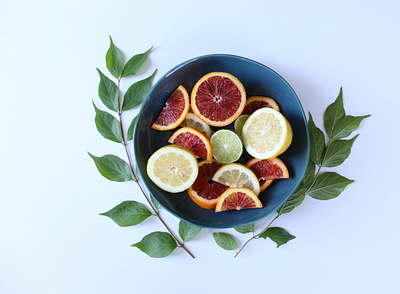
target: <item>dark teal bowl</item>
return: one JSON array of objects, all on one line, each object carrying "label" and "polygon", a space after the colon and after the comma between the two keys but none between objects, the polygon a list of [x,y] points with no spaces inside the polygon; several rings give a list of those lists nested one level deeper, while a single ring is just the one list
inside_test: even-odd
[{"label": "dark teal bowl", "polygon": [[[151,195],[168,211],[182,220],[201,227],[214,228],[229,228],[247,225],[258,221],[268,216],[277,210],[294,192],[302,180],[309,160],[309,137],[306,118],[301,104],[296,94],[289,84],[277,73],[264,65],[249,59],[238,56],[222,54],[213,54],[194,58],[178,65],[165,74],[154,86],[143,104],[137,119],[134,135],[134,151],[139,172],[142,179]],[[204,75],[214,71],[219,71],[231,73],[241,81],[246,89],[247,97],[257,95],[270,97],[276,100],[282,112],[289,121],[293,129],[293,140],[291,145],[285,153],[279,156],[286,165],[290,174],[290,179],[275,180],[264,192],[260,193],[259,198],[263,204],[263,208],[237,211],[229,211],[216,213],[212,210],[201,208],[191,200],[186,192],[175,194],[166,192],[157,187],[148,177],[146,171],[147,161],[152,154],[161,147],[167,145],[167,141],[174,131],[157,131],[150,128],[161,111],[165,102],[180,83],[190,92],[197,81]],[[245,151],[239,162],[245,163],[252,158]],[[232,125],[226,127],[232,128]]]}]

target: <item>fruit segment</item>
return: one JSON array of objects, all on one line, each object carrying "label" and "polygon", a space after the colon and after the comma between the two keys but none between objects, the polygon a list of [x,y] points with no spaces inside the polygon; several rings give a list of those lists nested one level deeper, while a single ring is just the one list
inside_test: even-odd
[{"label": "fruit segment", "polygon": [[220,197],[217,203],[215,210],[217,212],[232,210],[239,210],[246,209],[259,208],[263,207],[262,203],[254,193],[254,192],[249,189],[245,188],[237,187],[233,187],[235,188],[230,188],[225,191]]},{"label": "fruit segment", "polygon": [[190,104],[189,100],[189,96],[186,89],[181,85],[180,85],[167,100],[163,109],[152,126],[153,129],[164,131],[173,129],[179,126],[185,118],[188,113]]}]

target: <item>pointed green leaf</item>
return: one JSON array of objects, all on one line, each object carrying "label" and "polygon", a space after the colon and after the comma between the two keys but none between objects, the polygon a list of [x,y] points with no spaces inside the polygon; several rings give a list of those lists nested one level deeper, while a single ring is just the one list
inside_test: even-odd
[{"label": "pointed green leaf", "polygon": [[213,233],[214,240],[215,240],[218,245],[222,248],[226,250],[235,250],[237,247],[237,243],[233,236],[229,234],[225,233],[217,232],[219,233]]},{"label": "pointed green leaf", "polygon": [[245,226],[239,227],[235,227],[234,229],[238,232],[242,234],[251,233],[253,233],[255,230],[255,224],[250,224]]},{"label": "pointed green leaf", "polygon": [[[157,201],[151,194],[150,199],[155,209],[159,210],[161,207],[158,201]],[[140,174],[139,172],[136,174]]]},{"label": "pointed green leaf", "polygon": [[305,198],[305,188],[303,183],[301,183],[297,189],[290,197],[278,210],[278,214],[283,214],[291,212],[293,209],[301,204]]},{"label": "pointed green leaf", "polygon": [[145,52],[141,54],[138,54],[132,57],[126,64],[123,70],[122,77],[127,77],[133,75],[135,75],[140,69],[143,65],[147,59],[153,47],[153,46]]},{"label": "pointed green leaf", "polygon": [[106,178],[112,181],[120,182],[132,180],[133,178],[132,172],[128,164],[124,161],[118,157],[113,155],[106,155],[102,157],[98,157],[94,156],[89,153],[89,155],[94,161],[97,168],[101,174]]},{"label": "pointed green leaf", "polygon": [[295,236],[294,236],[289,233],[284,229],[279,227],[270,227],[264,232],[260,235],[260,237],[266,239],[267,237],[269,238],[277,244],[277,248],[291,240],[295,238]]},{"label": "pointed green leaf", "polygon": [[309,114],[308,129],[309,129],[310,137],[310,159],[313,163],[318,164],[320,164],[322,156],[325,146],[325,137],[323,133],[315,124],[312,116],[310,112]]},{"label": "pointed green leaf", "polygon": [[350,154],[352,146],[355,140],[358,136],[357,134],[356,136],[349,140],[335,140],[330,142],[327,148],[323,159],[322,166],[325,167],[335,167],[341,164],[347,159]]},{"label": "pointed green leaf", "polygon": [[340,195],[343,190],[350,184],[354,182],[354,181],[346,178],[334,172],[326,172],[318,175],[314,184],[309,190],[308,195],[316,199],[321,200],[328,200],[336,197]]},{"label": "pointed green leaf", "polygon": [[137,116],[135,116],[130,125],[127,132],[127,140],[129,141],[133,139],[133,135],[135,124],[136,124]]},{"label": "pointed green leaf", "polygon": [[119,49],[115,46],[111,37],[110,35],[110,46],[107,52],[106,57],[106,65],[111,74],[116,78],[120,78],[122,74],[124,67],[124,62],[123,57]]},{"label": "pointed green leaf", "polygon": [[339,120],[345,116],[345,112],[343,104],[343,91],[341,87],[337,98],[332,104],[328,106],[324,114],[324,126],[327,133],[330,138],[333,138],[333,131],[336,126]]},{"label": "pointed green leaf", "polygon": [[156,71],[154,71],[152,75],[149,77],[143,80],[137,82],[131,85],[126,92],[124,98],[122,109],[124,111],[129,110],[139,105],[143,102],[150,90],[152,86],[152,81],[155,75]]},{"label": "pointed green leaf", "polygon": [[351,133],[358,129],[359,126],[362,121],[366,118],[370,116],[371,115],[359,116],[349,116],[349,115],[343,117],[339,119],[332,132],[332,139],[340,139],[345,138],[351,135]]},{"label": "pointed green leaf", "polygon": [[316,166],[314,162],[309,161],[305,174],[303,180],[303,182],[305,189],[308,189],[312,183],[314,179],[315,175]]},{"label": "pointed green leaf", "polygon": [[101,100],[106,107],[113,111],[118,111],[119,107],[118,88],[116,84],[102,73],[98,68],[97,70],[100,76],[100,81],[98,89],[98,93]]},{"label": "pointed green leaf", "polygon": [[179,234],[183,241],[186,242],[193,240],[199,234],[202,229],[202,228],[188,223],[182,220],[179,223]]},{"label": "pointed green leaf", "polygon": [[140,223],[153,214],[148,210],[146,206],[138,202],[134,201],[124,201],[110,210],[104,213],[99,214],[105,216],[106,216],[112,219],[118,226],[124,227],[136,225]]},{"label": "pointed green leaf", "polygon": [[123,139],[122,138],[122,134],[120,124],[118,120],[112,115],[106,112],[99,110],[93,102],[96,114],[95,118],[95,122],[97,129],[101,135],[105,138],[115,142],[121,143]]},{"label": "pointed green leaf", "polygon": [[143,252],[149,256],[155,258],[162,258],[170,255],[177,246],[175,239],[168,233],[164,232],[154,232],[147,235],[139,242],[132,245],[131,246],[139,248]]}]

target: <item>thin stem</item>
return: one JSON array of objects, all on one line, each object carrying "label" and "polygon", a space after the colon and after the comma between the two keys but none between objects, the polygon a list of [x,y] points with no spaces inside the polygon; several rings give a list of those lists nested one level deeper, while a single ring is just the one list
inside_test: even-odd
[{"label": "thin stem", "polygon": [[246,247],[248,243],[254,239],[260,238],[258,237],[267,230],[273,223],[281,214],[277,214],[264,229],[259,233],[255,235],[254,235],[246,241],[243,245],[237,252],[234,257],[237,257],[240,252]]},{"label": "thin stem", "polygon": [[[150,198],[141,184],[137,175],[134,169],[134,162],[128,149],[128,142],[126,138],[124,129],[123,125],[122,112],[122,103],[118,103],[120,104],[120,108],[118,112],[119,118],[119,122],[121,130],[122,136],[122,144],[124,147],[128,160],[129,166],[131,170],[133,177],[133,181],[137,183],[138,186],[154,213],[158,218],[161,222],[178,244],[178,248],[179,247],[183,248],[192,258],[196,258],[185,246],[184,242],[179,239],[169,227],[160,214],[159,210],[155,207]],[[118,92],[120,88],[120,79],[118,79]]]}]

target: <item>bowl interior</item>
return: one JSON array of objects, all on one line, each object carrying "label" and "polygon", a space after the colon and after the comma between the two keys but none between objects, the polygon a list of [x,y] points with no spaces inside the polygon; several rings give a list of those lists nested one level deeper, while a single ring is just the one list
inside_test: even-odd
[{"label": "bowl interior", "polygon": [[[152,196],[168,211],[179,218],[198,226],[212,228],[227,228],[241,226],[256,222],[276,211],[291,195],[300,183],[307,167],[309,156],[309,138],[306,119],[300,102],[290,85],[279,75],[269,68],[257,62],[238,56],[222,54],[214,54],[194,58],[179,65],[167,72],[154,86],[143,104],[137,120],[134,135],[134,148],[136,160],[141,177]],[[263,208],[238,211],[231,211],[215,213],[214,210],[204,209],[195,204],[185,192],[173,194],[164,191],[157,187],[147,176],[146,169],[148,158],[158,149],[168,144],[167,141],[174,131],[159,131],[151,129],[151,126],[161,111],[165,102],[176,88],[181,84],[190,92],[195,83],[204,75],[213,71],[219,71],[231,73],[243,83],[248,97],[256,95],[272,97],[278,104],[282,112],[289,121],[293,129],[293,142],[287,151],[279,157],[286,164],[290,175],[289,179],[276,180],[264,191],[260,193],[259,198],[263,204]],[[245,163],[252,158],[244,150],[240,163]],[[233,124],[226,127],[233,128]]]}]

